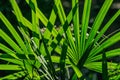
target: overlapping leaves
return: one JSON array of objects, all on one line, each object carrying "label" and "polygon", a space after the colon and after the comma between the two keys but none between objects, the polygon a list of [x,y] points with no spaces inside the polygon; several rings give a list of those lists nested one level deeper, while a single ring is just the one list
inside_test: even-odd
[{"label": "overlapping leaves", "polygon": [[[25,77],[25,79],[42,79],[55,80],[59,78],[61,76],[61,79],[63,80],[67,77],[68,79],[72,79],[81,78],[83,74],[81,71],[83,67],[85,67],[89,69],[100,73],[107,73],[107,69],[107,68],[116,66],[116,63],[110,63],[105,59],[112,57],[119,55],[120,55],[120,48],[108,51],[105,50],[120,40],[120,32],[117,33],[106,39],[106,37],[102,39],[102,42],[98,42],[101,38],[102,36],[110,26],[120,14],[120,10],[118,10],[115,14],[106,24],[101,30],[102,31],[98,31],[113,1],[114,0],[105,0],[105,1],[96,18],[91,28],[90,33],[87,32],[89,24],[90,12],[92,0],[85,0],[84,3],[84,8],[82,17],[82,21],[79,21],[79,1],[77,0],[72,0],[72,8],[68,15],[66,16],[64,9],[62,5],[61,0],[54,0],[54,5],[51,12],[50,17],[48,20],[39,8],[38,8],[36,0],[26,0],[26,3],[30,6],[31,10],[32,18],[32,22],[28,21],[22,14],[15,0],[10,0],[10,2],[13,8],[13,12],[18,20],[18,24],[17,29],[18,27],[19,33],[15,28],[13,28],[17,26],[13,26],[3,14],[4,13],[0,12],[0,18],[10,33],[9,35],[0,28],[0,36],[7,44],[0,42],[0,48],[4,53],[0,53],[0,59],[9,62],[5,64],[0,64],[0,70],[14,70],[18,72],[5,76],[0,79],[16,79],[21,77]],[[58,30],[56,29],[55,24],[56,18],[59,18],[61,23]],[[45,27],[45,29],[42,33],[39,26],[39,20],[42,22]],[[75,71],[73,72],[74,74],[72,78],[68,75],[72,73],[69,72],[69,68],[71,68]],[[71,28],[70,24],[72,22],[73,26]],[[103,77],[107,79],[107,74]],[[56,72],[60,72],[61,75],[56,74],[58,73]],[[58,65],[57,69],[53,66],[57,66]],[[32,35],[30,35],[30,32],[32,32]],[[80,26],[80,22],[82,23]],[[86,35],[89,34],[89,36]],[[9,36],[11,35],[12,37]]]}]

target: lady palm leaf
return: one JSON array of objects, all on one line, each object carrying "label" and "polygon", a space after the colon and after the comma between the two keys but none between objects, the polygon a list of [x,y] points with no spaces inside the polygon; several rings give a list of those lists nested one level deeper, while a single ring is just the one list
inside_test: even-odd
[{"label": "lady palm leaf", "polygon": [[17,42],[18,42],[19,46],[21,46],[21,48],[25,48],[25,46],[22,39],[20,37],[12,25],[1,12],[0,14],[1,20],[2,20],[11,33],[14,37]]},{"label": "lady palm leaf", "polygon": [[[26,27],[23,27],[27,24],[24,22],[23,16],[18,6],[16,1],[10,0],[10,2],[11,4],[17,19],[21,30],[23,31],[21,32],[25,35],[23,36],[28,37],[27,32],[26,34],[27,30]],[[28,53],[26,48],[24,46],[24,50],[27,54]],[[25,24],[25,25],[24,26],[24,24]],[[27,39],[28,39],[29,38],[27,38]]]},{"label": "lady palm leaf", "polygon": [[[37,46],[39,47],[39,39],[40,35],[39,30],[38,24],[39,26],[39,20],[36,14],[37,4],[36,0],[33,0],[30,2],[34,4],[33,8],[34,6],[34,10],[31,11],[32,15],[32,24],[35,26],[32,27],[33,31],[33,38]],[[38,36],[35,35],[38,34]]]},{"label": "lady palm leaf", "polygon": [[[91,54],[90,52],[90,56],[93,56],[97,54],[103,50],[104,49],[105,49],[114,44],[120,40],[120,36],[119,38],[120,33],[119,32],[117,33],[104,42],[97,48],[96,47],[92,49]],[[109,43],[109,44],[108,45],[108,43]]]},{"label": "lady palm leaf", "polygon": [[113,0],[107,1],[109,0],[105,0],[105,1],[97,16],[93,24],[92,29],[89,34],[89,36],[86,44],[86,48],[85,49],[90,45],[94,38],[96,34],[96,33],[98,30],[103,21],[104,18],[109,9],[111,4],[112,4]]},{"label": "lady palm leaf", "polygon": [[95,42],[93,43],[95,43],[101,38],[99,37],[103,37],[102,36],[105,32],[116,19],[120,14],[120,10],[118,10],[114,15],[106,24],[100,32],[95,39]]},{"label": "lady palm leaf", "polygon": [[[79,31],[80,33],[79,28],[79,13],[78,0],[72,0],[72,4],[73,14],[73,25],[75,38],[75,42],[77,53],[78,55],[80,52],[80,39],[79,35],[80,37]],[[75,9],[76,7],[76,11]]]},{"label": "lady palm leaf", "polygon": [[0,43],[0,49],[4,51],[9,55],[10,55],[15,58],[18,59],[19,59],[16,55],[16,53],[4,45]]},{"label": "lady palm leaf", "polygon": [[107,64],[107,60],[105,52],[105,50],[103,50],[102,55],[102,79],[107,80],[109,80],[108,73],[108,69],[107,71],[108,67]]},{"label": "lady palm leaf", "polygon": [[19,67],[21,66],[15,65],[10,65],[4,64],[0,64],[0,70],[21,70],[23,69]]},{"label": "lady palm leaf", "polygon": [[17,65],[23,66],[23,61],[19,59],[15,59],[9,55],[4,54],[0,54],[0,59],[6,61],[10,62]]},{"label": "lady palm leaf", "polygon": [[[120,54],[120,49],[119,48],[117,49],[111,50],[106,52],[106,57],[109,58],[117,56]],[[100,54],[93,57],[91,58],[93,59],[89,59],[85,62],[87,63],[94,62],[92,61],[97,61],[102,59],[102,54],[100,52]]]},{"label": "lady palm leaf", "polygon": [[89,22],[90,11],[91,5],[91,0],[87,1],[89,0],[85,1],[83,15],[82,22],[81,29],[82,27],[81,32],[81,38],[80,42],[81,40],[80,46],[81,44],[80,50],[81,50],[80,54],[82,55],[83,54],[82,50],[83,52],[84,51],[84,47],[86,38],[87,31]]},{"label": "lady palm leaf", "polygon": [[[102,62],[91,62],[93,63],[88,63],[84,65],[86,67],[91,70],[93,70],[97,72],[102,73]],[[108,69],[115,69],[115,66],[118,64],[115,63],[107,62]]]},{"label": "lady palm leaf", "polygon": [[23,71],[19,71],[21,72],[14,73],[1,78],[1,80],[10,79],[14,80],[20,78],[24,77],[25,76],[25,72]]},{"label": "lady palm leaf", "polygon": [[0,35],[12,48],[18,53],[24,54],[23,53],[23,52],[19,46],[7,35],[4,31],[0,29]]}]

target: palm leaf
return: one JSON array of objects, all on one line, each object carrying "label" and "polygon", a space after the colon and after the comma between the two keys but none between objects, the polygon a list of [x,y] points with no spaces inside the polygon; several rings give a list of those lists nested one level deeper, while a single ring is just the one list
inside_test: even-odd
[{"label": "palm leaf", "polygon": [[80,46],[81,53],[81,57],[83,53],[82,51],[84,51],[84,48],[86,37],[88,27],[89,21],[90,12],[91,4],[92,1],[90,0],[85,0],[84,7],[84,8],[83,14],[82,21],[81,29],[82,27],[81,32],[81,38],[80,36],[81,40],[81,44],[80,42],[81,48]]},{"label": "palm leaf", "polygon": [[95,39],[95,43],[94,41],[95,44],[100,38],[101,36],[102,38],[102,36],[105,32],[116,19],[120,14],[120,10],[118,10],[114,15],[107,23],[100,32]]},{"label": "palm leaf", "polygon": [[0,70],[21,70],[23,69],[19,66],[17,65],[10,65],[4,64],[0,64]]},{"label": "palm leaf", "polygon": [[93,56],[97,54],[102,51],[102,50],[107,48],[114,44],[120,40],[120,35],[119,37],[120,33],[119,31],[118,33],[117,33],[104,42],[98,47],[94,48],[93,49],[90,54],[90,56]]},{"label": "palm leaf", "polygon": [[93,40],[96,34],[96,33],[98,30],[103,21],[103,20],[105,17],[105,16],[107,13],[113,1],[114,0],[108,0],[110,1],[106,0],[105,1],[97,16],[94,22],[91,30],[89,34],[89,37],[88,37],[85,50],[86,50]]},{"label": "palm leaf", "polygon": [[[31,13],[32,11],[32,24],[35,26],[32,27],[33,31],[33,39],[38,47],[39,47],[39,40],[40,34],[39,36],[40,33],[39,34],[39,29],[38,24],[39,26],[39,20],[36,14],[37,4],[36,0],[31,0],[31,3],[35,4],[33,6],[34,10],[32,9]],[[36,34],[38,34],[39,35],[37,38]]]},{"label": "palm leaf", "polygon": [[[97,72],[102,73],[102,62],[91,62],[93,63],[88,63],[83,66],[87,68],[89,69]],[[108,69],[115,69],[117,64],[115,63],[107,62]]]},{"label": "palm leaf", "polygon": [[4,45],[0,43],[0,49],[4,51],[8,54],[17,59],[20,59],[15,55],[16,53],[14,51]]},{"label": "palm leaf", "polygon": [[10,79],[14,80],[17,79],[21,78],[25,76],[25,72],[23,71],[19,71],[21,72],[14,73],[0,78],[1,80]]},{"label": "palm leaf", "polygon": [[[11,3],[12,7],[14,9],[15,15],[16,15],[18,22],[20,26],[20,29],[21,30],[24,37],[28,39],[30,39],[28,38],[28,35],[27,35],[28,33],[27,33],[27,30],[26,27],[25,28],[23,24],[25,24],[22,14],[17,4],[17,2],[15,0],[10,0],[10,3]],[[22,48],[25,53],[26,57],[29,59],[28,54],[29,52],[27,50],[26,46],[24,44]],[[26,33],[27,33],[27,34]]]},{"label": "palm leaf", "polygon": [[[75,43],[78,56],[80,52],[80,38],[79,31],[80,33],[79,28],[79,11],[78,0],[72,0],[72,4],[73,14],[73,25],[75,38]],[[76,9],[75,10],[75,8],[76,8]]]},{"label": "palm leaf", "polygon": [[[117,49],[111,50],[106,52],[106,57],[109,58],[113,57],[118,56],[120,55],[120,49],[119,48]],[[102,54],[98,54],[100,55],[97,55],[93,57],[92,58],[91,60],[89,59],[86,61],[87,63],[99,60],[103,59],[102,58]]]},{"label": "palm leaf", "polygon": [[105,80],[109,80],[108,75],[108,69],[107,64],[107,60],[105,52],[105,50],[103,50],[102,55],[102,79]]},{"label": "palm leaf", "polygon": [[2,13],[0,13],[0,17],[1,19],[9,30],[14,37],[17,42],[22,49],[26,47],[25,46],[22,39],[21,38],[18,34],[16,30],[14,28],[6,18]]},{"label": "palm leaf", "polygon": [[18,45],[8,36],[5,32],[0,29],[0,35],[12,48],[18,53],[24,54],[22,53],[24,53]]}]

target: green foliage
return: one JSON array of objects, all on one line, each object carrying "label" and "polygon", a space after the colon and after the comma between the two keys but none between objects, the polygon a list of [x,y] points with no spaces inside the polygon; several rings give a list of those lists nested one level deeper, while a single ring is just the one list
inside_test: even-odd
[{"label": "green foliage", "polygon": [[[0,70],[4,70],[9,71],[9,70],[18,71],[10,74],[0,78],[1,79],[16,79],[23,78],[29,80],[35,79],[36,80],[64,80],[69,79],[73,80],[78,79],[86,79],[86,74],[84,71],[84,69],[89,72],[94,71],[97,73],[102,73],[103,75],[103,80],[106,80],[114,78],[115,79],[117,75],[116,76],[117,71],[115,74],[111,74],[116,67],[117,63],[111,63],[107,61],[107,59],[116,56],[120,55],[120,48],[119,48],[112,50],[107,50],[108,48],[119,41],[120,41],[120,32],[116,32],[115,34],[111,36],[107,36],[103,37],[103,36],[106,31],[116,19],[120,14],[120,10],[117,11],[106,24],[103,28],[101,25],[113,1],[114,0],[105,0],[93,24],[90,28],[90,30],[88,33],[89,25],[90,13],[92,0],[84,0],[84,7],[82,17],[82,21],[80,21],[79,16],[80,16],[79,11],[79,1],[77,0],[72,0],[72,8],[68,15],[66,16],[64,9],[62,5],[61,0],[54,0],[54,4],[49,18],[49,20],[38,7],[37,2],[36,0],[26,0],[27,5],[29,5],[31,9],[31,22],[24,17],[16,1],[17,0],[9,0],[11,4],[13,9],[13,13],[16,17],[18,24],[17,26],[13,26],[9,21],[4,15],[1,11],[0,14],[0,18],[1,20],[5,25],[10,35],[1,28],[3,26],[0,26],[0,38],[5,42],[4,44],[1,40],[0,45],[0,50],[2,51],[0,54],[0,60],[8,62],[0,64]],[[55,22],[57,18],[59,18],[61,25],[55,27]],[[44,30],[40,28],[39,20],[41,21],[44,26]],[[17,31],[15,27],[19,28],[18,29]],[[72,24],[74,26],[71,26],[71,22]],[[117,67],[118,71],[120,70]],[[98,30],[102,28],[100,31]],[[117,79],[119,79],[118,76]],[[110,76],[113,75],[112,77]]]}]

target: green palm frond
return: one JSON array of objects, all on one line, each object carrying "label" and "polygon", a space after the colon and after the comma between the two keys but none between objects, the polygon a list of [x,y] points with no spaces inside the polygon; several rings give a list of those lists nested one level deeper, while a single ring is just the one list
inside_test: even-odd
[{"label": "green palm frond", "polygon": [[[0,78],[1,79],[21,79],[21,78],[29,80],[35,79],[36,80],[65,80],[86,79],[84,69],[89,72],[87,73],[88,75],[91,71],[95,71],[97,73],[102,73],[103,75],[103,79],[108,79],[108,77],[113,78],[117,76],[115,75],[111,77],[111,70],[115,70],[118,63],[113,63],[106,60],[108,59],[120,55],[120,48],[118,48],[111,50],[107,50],[109,47],[120,41],[120,31],[115,31],[114,34],[111,34],[107,36],[103,36],[107,30],[115,20],[119,17],[120,13],[120,10],[117,11],[104,26],[101,27],[102,24],[108,11],[109,11],[110,7],[113,2],[113,0],[105,0],[94,22],[92,26],[89,26],[90,13],[91,13],[92,0],[84,0],[84,6],[83,10],[82,19],[80,19],[81,13],[80,15],[79,8],[79,0],[72,0],[72,8],[68,14],[67,16],[66,13],[62,4],[61,0],[53,0],[54,2],[49,18],[46,17],[43,12],[39,9],[37,4],[37,0],[25,0],[25,1],[30,8],[31,10],[31,22],[26,18],[23,15],[16,1],[17,0],[11,0],[9,1],[13,9],[13,14],[15,15],[18,22],[16,26],[14,26],[10,22],[1,11],[0,14],[0,19],[5,25],[5,26],[10,34],[9,34],[1,27],[4,27],[0,25],[0,52],[0,59],[1,61],[5,61],[5,63],[0,62],[0,70],[10,71],[16,71],[14,72],[5,76],[1,77]],[[60,21],[60,25],[56,27],[55,22],[56,22],[58,18]],[[41,30],[41,28],[39,22],[39,19],[44,26]],[[14,27],[18,27],[17,31]],[[102,29],[99,31],[100,27]],[[89,29],[91,31],[88,33]],[[1,42],[4,41],[5,43]]]}]

